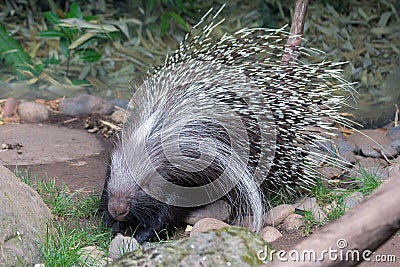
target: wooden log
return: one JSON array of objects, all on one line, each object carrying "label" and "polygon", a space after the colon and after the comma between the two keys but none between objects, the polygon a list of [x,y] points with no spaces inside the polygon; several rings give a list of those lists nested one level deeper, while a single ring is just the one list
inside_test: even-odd
[{"label": "wooden log", "polygon": [[352,210],[334,222],[328,225],[312,236],[290,249],[290,256],[306,254],[307,257],[312,254],[323,260],[306,259],[302,260],[292,260],[290,259],[286,262],[275,259],[272,264],[268,264],[268,267],[293,266],[354,266],[364,260],[372,259],[372,252],[375,250],[400,229],[400,166],[396,165],[393,169],[389,178],[367,199]]}]

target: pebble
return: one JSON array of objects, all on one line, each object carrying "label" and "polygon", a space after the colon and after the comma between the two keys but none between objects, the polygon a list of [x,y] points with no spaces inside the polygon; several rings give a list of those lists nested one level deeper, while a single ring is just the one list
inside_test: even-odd
[{"label": "pebble", "polygon": [[327,166],[325,167],[319,168],[318,170],[323,176],[324,177],[328,179],[334,179],[339,177],[343,174],[343,170],[339,168],[335,167],[331,167]]},{"label": "pebble", "polygon": [[336,145],[336,148],[340,154],[343,154],[345,152],[349,152],[353,153],[356,149],[357,148],[355,144],[353,142],[342,140],[337,140],[333,143]]},{"label": "pebble", "polygon": [[50,114],[49,110],[43,105],[35,102],[24,102],[19,105],[18,109],[18,113],[22,121],[30,123],[37,123],[42,122],[48,119]]},{"label": "pebble", "polygon": [[320,222],[326,219],[326,216],[324,212],[319,205],[314,197],[312,198],[306,197],[294,204],[295,208],[302,211],[311,211],[315,219]]},{"label": "pebble", "polygon": [[112,113],[111,118],[114,122],[120,123],[123,123],[124,121],[125,115],[125,111],[120,110],[116,110]]},{"label": "pebble", "polygon": [[104,115],[110,115],[113,109],[113,105],[109,102],[99,97],[94,96],[84,94],[86,95],[75,96],[77,97],[68,98],[61,100],[58,107],[59,111],[65,114],[70,115],[76,116],[81,115],[88,115],[96,113]]},{"label": "pebble", "polygon": [[132,251],[137,250],[140,246],[136,239],[132,237],[127,237],[120,234],[118,234],[111,242],[109,248],[108,257],[115,260],[115,259],[120,257],[125,254]]},{"label": "pebble", "polygon": [[297,230],[304,225],[304,219],[302,215],[293,213],[294,214],[292,214],[285,218],[282,225],[284,230],[289,231]]},{"label": "pebble", "polygon": [[389,145],[393,148],[399,153],[400,153],[400,139],[395,139],[397,140],[393,140]]},{"label": "pebble", "polygon": [[380,181],[386,180],[389,176],[389,171],[386,167],[378,166],[379,165],[373,166],[365,167],[358,165],[356,165],[356,166],[349,170],[348,174],[345,176],[350,177],[353,179],[359,179],[360,185],[361,186],[363,186],[362,182],[362,178],[363,180],[367,174],[368,175],[374,178],[375,180]]},{"label": "pebble", "polygon": [[[354,154],[353,152],[344,152],[340,154],[340,157],[348,163],[353,164],[357,162],[358,162],[358,158]],[[345,164],[347,165],[346,162]],[[341,164],[343,164],[342,162]]]},{"label": "pebble", "polygon": [[229,204],[226,201],[222,200],[218,200],[201,208],[197,209],[192,212],[185,218],[184,223],[191,225],[193,225],[199,221],[200,220],[206,218],[213,218],[221,221],[225,221],[229,218],[230,214],[231,213]]},{"label": "pebble", "polygon": [[87,264],[91,266],[104,266],[109,263],[113,261],[111,258],[106,257],[104,252],[99,250],[94,246],[88,246],[81,249],[80,250],[80,255],[81,253],[80,259]]},{"label": "pebble", "polygon": [[2,117],[3,119],[9,117],[10,117],[15,113],[17,106],[18,103],[16,99],[14,98],[8,98],[4,104],[3,108]]},{"label": "pebble", "polygon": [[390,128],[387,133],[387,136],[393,140],[399,140],[400,138],[400,126],[395,127],[391,128]]},{"label": "pebble", "polygon": [[126,110],[128,107],[129,101],[125,99],[119,98],[115,98],[109,101],[111,105],[120,107]]},{"label": "pebble", "polygon": [[195,236],[201,233],[209,230],[218,229],[229,226],[228,224],[219,220],[212,218],[205,218],[200,220],[193,226],[193,227],[191,231],[190,236]]},{"label": "pebble", "polygon": [[272,226],[281,224],[284,220],[287,217],[295,212],[295,208],[291,205],[286,204],[282,204],[275,207],[265,214],[264,221],[264,225]]},{"label": "pebble", "polygon": [[360,203],[363,199],[364,198],[361,192],[355,192],[345,198],[343,201],[343,202],[345,206],[346,211],[351,209],[353,208]]},{"label": "pebble", "polygon": [[260,235],[265,241],[269,242],[272,242],[278,239],[278,238],[282,237],[282,234],[275,228],[271,226],[266,226],[265,229],[264,227],[260,233]]}]

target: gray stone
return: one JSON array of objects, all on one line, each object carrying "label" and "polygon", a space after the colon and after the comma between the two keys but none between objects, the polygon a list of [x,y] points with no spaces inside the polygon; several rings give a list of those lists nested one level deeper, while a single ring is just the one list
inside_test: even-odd
[{"label": "gray stone", "polygon": [[13,116],[17,108],[18,101],[14,98],[10,97],[12,98],[8,98],[4,104],[2,113],[1,115],[3,119],[9,117]]},{"label": "gray stone", "polygon": [[362,168],[367,168],[365,169],[379,167],[383,167],[388,165],[388,163],[386,160],[379,158],[370,158],[362,157],[364,158],[360,158],[357,165],[361,167]]},{"label": "gray stone", "polygon": [[361,192],[354,192],[354,193],[346,197],[343,201],[344,204],[347,211],[348,210],[353,208],[357,205],[363,200],[363,196]]},{"label": "gray stone", "polygon": [[125,99],[118,98],[114,98],[116,99],[113,99],[109,101],[113,106],[117,106],[126,110],[128,107],[129,101]]},{"label": "gray stone", "polygon": [[129,252],[136,250],[140,247],[140,246],[136,239],[132,237],[127,237],[120,234],[118,234],[111,242],[109,248],[108,257],[114,260]]},{"label": "gray stone", "polygon": [[360,186],[363,186],[362,179],[364,179],[367,175],[372,177],[377,181],[381,181],[386,180],[389,176],[389,171],[386,167],[378,166],[380,165],[365,167],[358,165],[356,165],[356,166],[349,170],[348,174],[345,176],[359,181]]},{"label": "gray stone", "polygon": [[321,173],[324,178],[330,179],[334,179],[339,177],[343,174],[343,170],[339,168],[326,166],[318,169],[318,172]]},{"label": "gray stone", "polygon": [[353,142],[341,140],[335,140],[334,143],[338,152],[341,154],[345,152],[354,152],[356,150],[356,146]]},{"label": "gray stone", "polygon": [[43,242],[46,235],[47,224],[51,218],[51,213],[40,197],[37,192],[24,183],[6,168],[0,165],[0,235],[0,246],[1,250],[0,257],[0,266],[31,266],[36,263],[40,262],[39,244]]},{"label": "gray stone", "polygon": [[87,115],[96,113],[104,115],[110,115],[113,109],[113,105],[110,102],[98,97],[90,95],[81,95],[78,96],[61,100],[58,107],[60,112],[64,113],[64,114],[76,116],[81,115]]},{"label": "gray stone", "polygon": [[347,139],[356,145],[358,151],[364,155],[370,157],[377,157],[375,158],[384,157],[392,157],[397,154],[397,150],[390,146],[392,139],[387,136],[383,133],[378,131],[372,130],[361,130],[358,132],[356,132]]},{"label": "gray stone", "polygon": [[389,145],[393,148],[396,149],[397,152],[400,153],[400,139],[395,139],[397,140],[393,140]]},{"label": "gray stone", "polygon": [[80,258],[86,265],[96,267],[101,267],[113,261],[111,258],[106,257],[105,253],[94,246],[88,246],[81,249],[80,250]]},{"label": "gray stone", "polygon": [[185,266],[197,267],[204,266],[260,266],[269,254],[268,252],[272,249],[260,236],[243,228],[233,226],[198,234],[194,237],[187,238],[172,242],[163,243],[157,246],[147,248],[143,250],[137,250],[128,254],[113,262],[110,266]]},{"label": "gray stone", "polygon": [[291,214],[284,220],[282,225],[284,230],[288,231],[292,231],[297,230],[304,225],[304,219],[302,215],[298,214]]},{"label": "gray stone", "polygon": [[230,214],[230,208],[229,204],[225,201],[221,200],[218,200],[214,202],[196,210],[192,212],[185,218],[184,223],[191,225],[193,225],[199,221],[200,220],[206,218],[213,218],[221,221],[225,221],[229,218]]},{"label": "gray stone", "polygon": [[302,211],[310,211],[313,215],[314,218],[318,221],[322,221],[326,219],[326,216],[324,212],[319,205],[314,197],[312,198],[306,197],[294,204],[295,208]]},{"label": "gray stone", "polygon": [[387,133],[387,136],[393,140],[396,140],[400,139],[400,126],[395,127],[391,128],[390,128]]},{"label": "gray stone", "polygon": [[287,217],[295,212],[295,208],[291,205],[286,204],[282,204],[275,207],[265,214],[264,221],[264,225],[275,226],[281,224],[284,220]]},{"label": "gray stone", "polygon": [[126,112],[121,110],[117,110],[112,113],[111,118],[112,120],[118,123],[123,123],[125,118],[125,114]]},{"label": "gray stone", "polygon": [[264,227],[260,233],[260,235],[265,241],[269,242],[272,242],[278,239],[278,238],[282,237],[282,234],[275,228],[271,226],[266,226],[265,229]]},{"label": "gray stone", "polygon": [[[353,164],[357,162],[358,162],[358,160],[356,156],[353,152],[344,152],[340,154],[341,158],[345,161],[347,161],[344,164],[347,165],[348,163]],[[344,163],[340,163],[342,164]]]},{"label": "gray stone", "polygon": [[206,218],[199,220],[193,227],[191,231],[190,236],[195,236],[203,232],[215,229],[218,229],[223,228],[229,226],[228,224],[219,220],[212,218]]},{"label": "gray stone", "polygon": [[24,102],[19,105],[18,109],[18,113],[22,121],[32,123],[37,123],[42,122],[48,119],[50,113],[48,109],[43,105],[35,102]]}]

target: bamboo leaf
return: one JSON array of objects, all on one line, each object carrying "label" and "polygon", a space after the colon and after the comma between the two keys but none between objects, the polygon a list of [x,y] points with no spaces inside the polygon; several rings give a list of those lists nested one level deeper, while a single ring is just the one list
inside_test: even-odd
[{"label": "bamboo leaf", "polygon": [[0,23],[0,57],[6,64],[12,68],[18,79],[26,79],[28,78],[21,73],[24,72],[32,72],[31,65],[32,67],[32,62],[29,54],[24,51],[20,44],[11,37],[4,27]]}]

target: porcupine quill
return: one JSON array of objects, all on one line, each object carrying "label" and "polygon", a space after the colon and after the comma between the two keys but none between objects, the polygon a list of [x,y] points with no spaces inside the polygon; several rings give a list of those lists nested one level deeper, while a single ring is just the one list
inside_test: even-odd
[{"label": "porcupine quill", "polygon": [[[106,225],[113,229],[113,233],[134,233],[135,238],[141,243],[150,238],[157,232],[169,226],[178,225],[189,211],[222,198],[226,199],[233,209],[230,222],[241,224],[255,231],[261,230],[263,217],[268,207],[268,197],[272,194],[293,194],[302,188],[309,189],[320,176],[316,169],[321,162],[321,154],[313,149],[329,139],[324,136],[335,131],[335,124],[348,125],[348,121],[339,115],[338,111],[346,99],[335,92],[340,91],[351,91],[351,86],[338,75],[340,71],[333,62],[305,63],[298,60],[289,64],[280,64],[289,34],[283,29],[267,29],[263,28],[243,29],[231,35],[225,34],[217,40],[210,38],[212,31],[224,20],[214,23],[220,9],[209,24],[204,26],[206,18],[210,17],[211,9],[185,38],[175,53],[166,59],[165,63],[143,82],[130,101],[121,135],[112,155],[101,200],[100,210]],[[319,52],[315,50],[297,46],[299,57],[306,57]],[[341,161],[332,160],[337,166]]]}]

